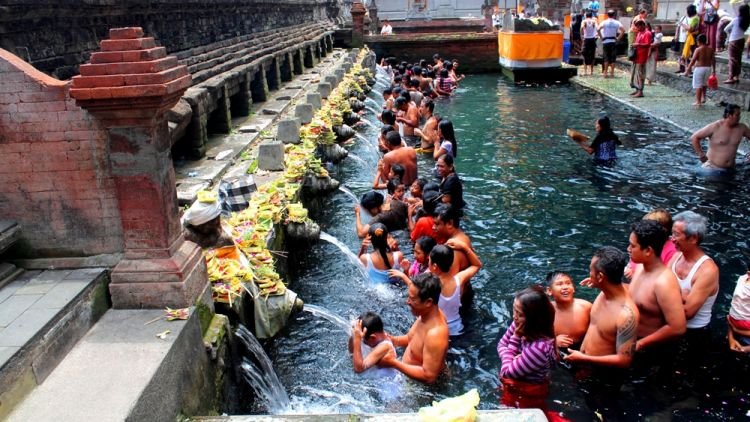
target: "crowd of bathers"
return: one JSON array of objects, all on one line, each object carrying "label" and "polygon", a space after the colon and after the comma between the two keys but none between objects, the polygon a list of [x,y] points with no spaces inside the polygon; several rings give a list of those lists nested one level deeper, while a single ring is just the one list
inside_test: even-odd
[{"label": "crowd of bathers", "polygon": [[[657,208],[632,225],[626,252],[607,245],[596,250],[589,264],[589,277],[577,284],[566,272],[552,271],[545,281],[515,294],[512,322],[496,346],[500,363],[501,403],[510,407],[546,409],[552,370],[558,363],[574,372],[592,411],[618,418],[618,391],[634,371],[645,370],[651,375],[660,368],[668,378],[676,360],[689,369],[701,368],[710,338],[709,324],[719,289],[719,267],[701,248],[709,226],[706,218],[692,211],[682,211],[673,216],[666,210]],[[359,256],[372,283],[404,283],[408,288],[407,304],[416,319],[407,334],[387,333],[379,315],[366,311],[355,323],[350,344],[355,371],[361,372],[373,367],[394,369],[420,382],[433,383],[445,368],[445,358],[451,339],[463,333],[462,310],[471,305],[471,278],[483,267],[467,235],[460,229],[464,206],[463,185],[455,169],[459,148],[450,119],[435,117],[432,95],[436,82],[428,80],[431,73],[443,73],[446,64],[437,56],[431,65],[384,62],[382,68],[393,83],[385,89],[379,143],[383,157],[379,160],[371,191],[364,194],[355,210],[357,235],[363,239]],[[750,352],[750,280],[747,273],[739,278],[728,317],[728,337],[731,350],[744,353]],[[413,247],[413,257],[404,257],[391,233],[408,229]],[[417,157],[419,153],[428,154],[436,161],[432,174],[418,174]],[[576,285],[600,290],[593,304],[575,296]],[[360,209],[371,215],[368,222],[361,221]],[[559,414],[547,412],[549,418],[562,418]],[[396,348],[405,348],[399,360]]]}]

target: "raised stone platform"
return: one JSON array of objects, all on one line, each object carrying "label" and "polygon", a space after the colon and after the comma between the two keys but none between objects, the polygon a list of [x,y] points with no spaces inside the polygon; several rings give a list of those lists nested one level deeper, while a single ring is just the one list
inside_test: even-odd
[{"label": "raised stone platform", "polygon": [[14,406],[35,387],[43,382],[68,352],[110,306],[107,293],[108,273],[103,267],[73,270],[26,271],[0,290],[0,419],[4,419]]},{"label": "raised stone platform", "polygon": [[[208,356],[204,348],[198,315],[194,314],[186,321],[165,321],[162,310],[110,310],[101,319],[71,351],[41,386],[35,389],[8,417],[7,421],[82,421],[86,420],[107,421],[158,421],[173,422],[180,411],[195,412],[201,401],[201,394],[211,392],[216,387],[206,380]],[[162,338],[155,336],[170,331]]]},{"label": "raised stone platform", "polygon": [[[419,422],[423,420],[415,413],[384,413],[380,414],[321,414],[299,415],[254,415],[210,417],[197,417],[190,420],[205,422],[298,422],[302,421],[309,422]],[[544,422],[548,420],[542,411],[537,409],[505,409],[501,410],[481,410],[477,412],[476,422]]]}]

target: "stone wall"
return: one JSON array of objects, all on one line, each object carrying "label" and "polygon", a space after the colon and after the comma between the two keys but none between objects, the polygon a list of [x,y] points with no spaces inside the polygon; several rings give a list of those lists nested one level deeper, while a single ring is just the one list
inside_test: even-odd
[{"label": "stone wall", "polygon": [[100,40],[105,39],[110,28],[139,26],[157,39],[158,44],[167,48],[168,53],[180,51],[243,35],[312,22],[337,18],[340,0],[70,0],[63,2],[56,0],[15,0],[0,6],[0,46],[24,59],[38,69],[59,79],[67,79],[78,73],[78,65],[88,61],[91,52],[97,49]]},{"label": "stone wall", "polygon": [[458,60],[460,64],[459,73],[474,73],[499,72],[497,35],[492,33],[459,33],[455,34],[409,34],[398,36],[370,36],[365,39],[366,43],[376,54],[378,59],[392,56],[411,63],[424,59],[430,60],[435,53],[439,53],[443,58]]},{"label": "stone wall", "polygon": [[8,52],[0,49],[0,216],[18,221],[22,228],[22,237],[17,247],[16,255],[21,257],[60,256],[85,256],[123,251],[123,242],[119,210],[105,142],[107,134],[88,113],[76,105],[69,95],[69,84],[47,76]]}]

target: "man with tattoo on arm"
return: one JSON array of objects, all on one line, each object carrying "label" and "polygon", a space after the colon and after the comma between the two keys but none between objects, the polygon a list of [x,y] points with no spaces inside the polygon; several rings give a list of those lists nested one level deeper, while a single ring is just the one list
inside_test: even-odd
[{"label": "man with tattoo on arm", "polygon": [[639,320],[639,312],[626,287],[622,284],[624,269],[628,262],[627,254],[612,246],[605,246],[596,251],[590,263],[590,277],[582,281],[581,285],[595,288],[601,291],[595,300],[591,309],[589,326],[582,343],[580,351],[570,349],[570,354],[564,357],[565,361],[575,363],[576,378],[584,390],[588,391],[587,401],[590,408],[602,414],[606,412],[615,418],[619,416],[617,397],[627,369],[631,364],[633,357]]}]

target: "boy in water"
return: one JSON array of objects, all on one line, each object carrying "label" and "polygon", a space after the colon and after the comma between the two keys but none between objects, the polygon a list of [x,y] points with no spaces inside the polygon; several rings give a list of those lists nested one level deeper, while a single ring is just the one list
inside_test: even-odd
[{"label": "boy in water", "polygon": [[546,292],[553,300],[553,305],[555,309],[554,329],[557,347],[562,349],[580,344],[588,329],[592,304],[585,300],[574,297],[575,291],[575,286],[569,274],[556,270],[548,274],[546,278]]},{"label": "boy in water", "polygon": [[[395,360],[396,354],[394,346],[391,341],[384,332],[383,323],[379,315],[372,312],[365,312],[358,318],[353,327],[352,334],[349,340],[349,349],[352,355],[353,368],[356,373],[361,373],[374,366],[395,373],[397,372],[391,368],[380,367],[379,362],[387,355],[391,355]],[[364,354],[362,350],[362,342],[368,347],[369,351]]]},{"label": "boy in water", "polygon": [[690,70],[693,69],[692,87],[696,90],[696,102],[692,105],[699,106],[706,102],[705,95],[707,87],[707,82],[710,74],[715,74],[715,56],[713,48],[707,45],[707,38],[705,34],[700,34],[697,38],[698,46],[693,54],[692,59],[686,69],[685,74],[689,74]]}]

